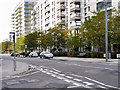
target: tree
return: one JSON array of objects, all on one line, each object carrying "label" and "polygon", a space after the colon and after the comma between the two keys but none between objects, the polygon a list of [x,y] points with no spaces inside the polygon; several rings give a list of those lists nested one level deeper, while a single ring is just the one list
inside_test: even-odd
[{"label": "tree", "polygon": [[12,51],[11,44],[12,46],[12,42],[8,41],[3,42],[1,43],[2,49],[1,47],[2,52],[7,52],[7,51],[11,52]]},{"label": "tree", "polygon": [[27,50],[33,50],[37,48],[38,46],[38,40],[37,40],[39,36],[38,32],[34,32],[34,33],[29,34],[25,36],[25,40],[24,41],[25,45],[27,45]]},{"label": "tree", "polygon": [[[18,38],[17,39],[15,45],[16,43],[16,49],[17,51],[21,51],[25,49],[24,36],[23,35]],[[13,47],[14,47],[14,46],[13,45]]]},{"label": "tree", "polygon": [[112,52],[114,48],[114,51],[120,51],[120,16],[117,14],[120,13],[116,10],[113,10],[114,15],[109,19],[109,24],[110,24],[108,28],[109,32],[110,30],[109,37],[109,44],[110,42],[109,47],[110,47],[109,52],[111,50]]},{"label": "tree", "polygon": [[[94,16],[90,17],[92,18],[88,17],[87,20],[81,25],[84,27],[80,28],[80,30],[78,31],[82,32],[81,34],[84,40],[83,41],[86,45],[87,47],[91,47],[93,46],[94,48],[98,48],[99,51],[105,51],[105,12],[103,11],[99,11],[97,12],[93,12]],[[109,45],[109,52],[110,50],[110,49],[114,43],[117,44],[120,42],[119,36],[120,38],[120,30],[119,32],[120,25],[119,27],[118,23],[120,19],[120,18],[117,14],[116,10],[113,9],[112,11],[111,9],[108,15],[109,19],[108,17],[108,29],[109,33],[108,31]],[[114,15],[112,14],[115,13]]]}]

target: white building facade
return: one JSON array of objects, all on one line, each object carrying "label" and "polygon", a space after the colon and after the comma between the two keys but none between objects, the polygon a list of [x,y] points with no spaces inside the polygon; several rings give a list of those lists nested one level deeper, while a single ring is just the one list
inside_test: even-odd
[{"label": "white building facade", "polygon": [[[54,27],[58,24],[60,24],[67,25],[68,29],[72,29],[74,34],[79,33],[78,27],[79,29],[81,26],[81,22],[85,22],[83,21],[87,20],[87,17],[92,17],[93,15],[92,11],[93,13],[95,11],[103,10],[105,9],[104,4],[104,0],[39,0],[35,7],[34,8],[33,14],[32,18],[33,16],[32,22],[34,22],[35,23],[31,25],[33,25],[33,29],[36,28],[39,30],[47,31],[49,29]],[[118,11],[118,3],[120,0],[108,0],[108,13],[111,9],[116,8]]]},{"label": "white building facade", "polygon": [[12,30],[16,32],[16,37],[18,38],[22,35],[26,35],[30,33],[31,33],[31,12],[33,9],[35,5],[37,0],[21,0],[21,1],[16,7],[14,10],[13,14],[11,15],[12,17]]}]

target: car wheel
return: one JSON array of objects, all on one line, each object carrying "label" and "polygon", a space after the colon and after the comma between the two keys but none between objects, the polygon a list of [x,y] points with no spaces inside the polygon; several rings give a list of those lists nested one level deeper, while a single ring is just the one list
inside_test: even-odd
[{"label": "car wheel", "polygon": [[44,59],[47,59],[45,58],[47,57],[43,56]]}]

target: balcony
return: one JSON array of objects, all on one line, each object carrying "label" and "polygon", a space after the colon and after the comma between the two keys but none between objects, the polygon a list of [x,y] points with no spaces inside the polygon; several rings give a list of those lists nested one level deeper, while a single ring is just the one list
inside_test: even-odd
[{"label": "balcony", "polygon": [[73,22],[71,25],[72,30],[73,29],[80,28],[81,26],[81,22]]},{"label": "balcony", "polygon": [[65,10],[65,6],[64,5],[60,5],[62,6],[58,7],[58,10]]},{"label": "balcony", "polygon": [[80,11],[81,9],[80,10],[80,5],[72,5],[70,12],[71,10],[71,12],[74,11]]},{"label": "balcony", "polygon": [[61,19],[63,20],[59,20],[58,23],[59,24],[65,24],[65,19]]},{"label": "balcony", "polygon": [[22,9],[22,7],[18,7],[15,11],[16,13],[17,11]]},{"label": "balcony", "polygon": [[57,3],[61,3],[65,2],[65,0],[57,0]]},{"label": "balcony", "polygon": [[71,3],[75,3],[80,2],[80,0],[71,0]]},{"label": "balcony", "polygon": [[32,20],[29,18],[25,18],[26,23],[27,22]]},{"label": "balcony", "polygon": [[30,26],[26,26],[25,29],[30,30],[31,30],[31,27]]},{"label": "balcony", "polygon": [[25,10],[25,13],[31,13],[31,11],[29,10]]},{"label": "balcony", "polygon": [[30,19],[31,15],[29,14],[25,14],[24,18],[25,17],[29,17]]},{"label": "balcony", "polygon": [[57,18],[64,17],[65,17],[65,13],[66,12],[62,13],[56,17],[59,17]]},{"label": "balcony", "polygon": [[81,19],[81,14],[80,13],[76,13],[76,14],[71,15],[71,20]]},{"label": "balcony", "polygon": [[29,22],[25,22],[25,25],[31,25],[31,23]]},{"label": "balcony", "polygon": [[33,7],[24,7],[24,9],[31,10],[33,10]]}]

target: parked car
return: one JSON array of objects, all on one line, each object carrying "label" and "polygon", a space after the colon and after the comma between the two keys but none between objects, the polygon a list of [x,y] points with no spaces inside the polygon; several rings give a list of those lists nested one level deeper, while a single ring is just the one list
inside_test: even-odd
[{"label": "parked car", "polygon": [[18,54],[11,53],[10,57],[11,56],[14,56],[15,54],[16,57],[20,55]]},{"label": "parked car", "polygon": [[44,51],[40,53],[40,58],[53,58],[53,54],[47,51]]},{"label": "parked car", "polygon": [[38,54],[35,52],[31,52],[29,55],[29,57],[38,57]]}]

